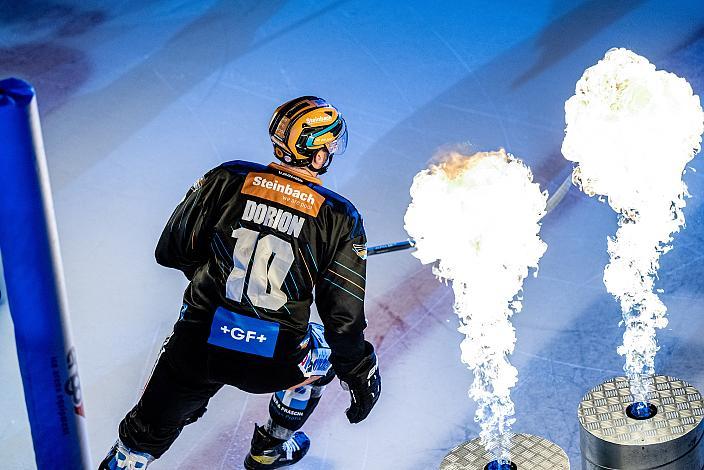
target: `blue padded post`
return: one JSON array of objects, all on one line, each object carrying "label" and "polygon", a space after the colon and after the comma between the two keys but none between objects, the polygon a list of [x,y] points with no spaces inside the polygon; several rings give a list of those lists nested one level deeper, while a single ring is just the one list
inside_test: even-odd
[{"label": "blue padded post", "polygon": [[14,326],[17,351],[37,465],[41,469],[65,468],[86,470],[91,467],[88,450],[82,399],[75,354],[70,335],[68,311],[53,206],[34,90],[28,83],[17,79],[0,80],[0,242],[8,302]]}]

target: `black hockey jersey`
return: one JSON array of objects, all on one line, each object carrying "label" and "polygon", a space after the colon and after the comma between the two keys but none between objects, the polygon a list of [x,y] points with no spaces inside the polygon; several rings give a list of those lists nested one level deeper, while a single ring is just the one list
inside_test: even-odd
[{"label": "black hockey jersey", "polygon": [[[331,360],[338,375],[342,376],[359,362],[365,354],[363,331],[366,326],[364,303],[366,261],[366,239],[361,216],[350,202],[324,187],[319,179],[302,175],[274,162],[268,166],[242,161],[231,161],[211,170],[190,189],[167,223],[156,248],[156,258],[159,264],[183,271],[190,281],[184,296],[184,309],[181,320],[201,325],[205,329],[210,328],[221,309],[246,317],[245,322],[275,323],[277,339],[268,355],[275,360],[293,361],[307,332],[311,305],[314,300],[325,327],[325,336],[332,350]],[[244,338],[246,328],[238,326],[236,338]]]}]

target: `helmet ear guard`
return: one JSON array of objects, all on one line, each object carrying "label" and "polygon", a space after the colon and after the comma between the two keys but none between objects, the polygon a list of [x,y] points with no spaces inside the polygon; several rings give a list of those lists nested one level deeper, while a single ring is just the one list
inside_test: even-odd
[{"label": "helmet ear guard", "polygon": [[[274,148],[274,153],[277,159],[287,164],[298,167],[305,167],[320,174],[324,173],[330,165],[333,154],[341,155],[345,151],[347,144],[347,130],[346,123],[336,108],[320,98],[309,96],[304,96],[290,101],[277,108],[270,122],[269,131]],[[319,169],[312,166],[315,155],[323,148],[329,155],[323,167]]]},{"label": "helmet ear guard", "polygon": [[275,144],[274,145],[274,153],[277,159],[288,164],[293,164],[293,159],[290,153],[285,150],[282,146]]}]

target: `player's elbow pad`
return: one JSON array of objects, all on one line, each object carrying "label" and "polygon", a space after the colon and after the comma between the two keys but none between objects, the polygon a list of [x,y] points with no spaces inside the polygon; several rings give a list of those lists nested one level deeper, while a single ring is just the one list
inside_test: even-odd
[{"label": "player's elbow pad", "polygon": [[171,259],[167,250],[159,243],[155,250],[155,258],[158,264],[165,267],[174,267]]}]

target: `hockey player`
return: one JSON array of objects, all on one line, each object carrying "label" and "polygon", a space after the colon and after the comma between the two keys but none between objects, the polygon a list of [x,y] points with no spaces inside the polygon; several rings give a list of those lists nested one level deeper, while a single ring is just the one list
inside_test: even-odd
[{"label": "hockey player", "polygon": [[[268,469],[291,465],[303,458],[311,442],[300,429],[316,407],[324,389],[337,375],[351,396],[351,405],[345,412],[351,424],[365,419],[380,396],[381,382],[374,348],[362,335],[366,324],[363,305],[366,262],[366,239],[361,216],[349,201],[322,186],[317,176],[326,172],[335,155],[343,154],[347,143],[347,125],[337,109],[318,97],[304,96],[283,104],[275,112],[268,127],[276,156],[282,163],[267,166],[241,161],[228,162],[210,171],[189,190],[166,225],[156,248],[157,263],[181,270],[189,280],[181,311],[172,334],[167,338],[141,398],[119,425],[119,438],[100,466],[100,470],[143,469],[168,449],[184,427],[204,415],[208,401],[224,384],[252,393],[272,393],[267,424],[255,427],[250,450],[244,462],[245,469]],[[309,322],[310,306],[314,300],[324,326]]]}]

